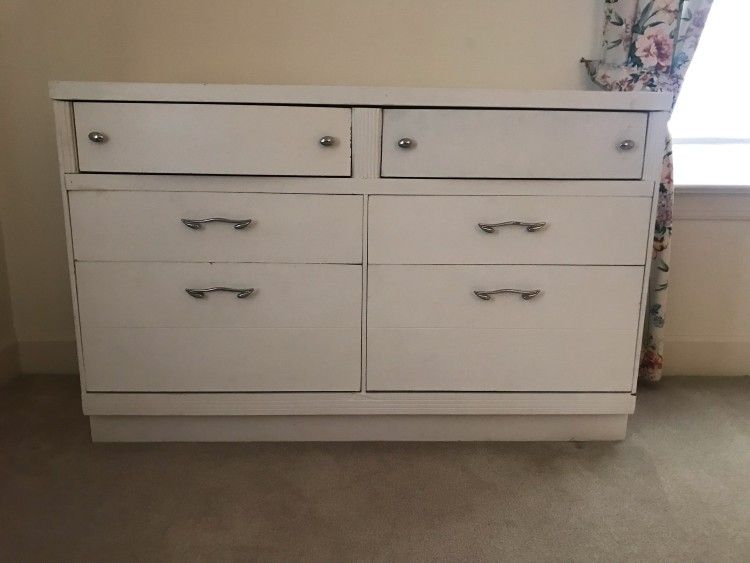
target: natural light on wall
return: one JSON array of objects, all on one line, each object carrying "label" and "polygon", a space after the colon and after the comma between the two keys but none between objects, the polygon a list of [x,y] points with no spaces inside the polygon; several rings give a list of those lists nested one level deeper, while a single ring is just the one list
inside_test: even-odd
[{"label": "natural light on wall", "polygon": [[746,33],[750,15],[750,0],[715,0],[698,47],[688,71],[669,126],[673,141],[675,185],[724,186],[750,186],[750,75],[746,66],[750,51]]}]

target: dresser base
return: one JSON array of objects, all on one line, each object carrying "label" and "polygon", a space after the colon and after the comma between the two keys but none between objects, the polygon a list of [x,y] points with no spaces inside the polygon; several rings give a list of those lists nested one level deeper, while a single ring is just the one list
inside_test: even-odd
[{"label": "dresser base", "polygon": [[288,416],[90,416],[92,440],[96,442],[154,442],[293,441],[562,441],[621,440],[625,438],[628,414],[607,415],[441,415]]}]

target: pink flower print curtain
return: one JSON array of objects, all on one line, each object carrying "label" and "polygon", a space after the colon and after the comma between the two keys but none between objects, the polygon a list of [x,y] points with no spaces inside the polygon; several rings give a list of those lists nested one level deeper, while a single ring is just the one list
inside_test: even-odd
[{"label": "pink flower print curtain", "polygon": [[[606,90],[619,91],[667,91],[672,93],[675,100],[706,21],[712,0],[605,0],[605,17],[601,59],[595,61],[583,60],[593,81]],[[658,381],[661,377],[663,358],[663,332],[668,282],[670,245],[674,188],[672,176],[672,159],[671,142],[667,138],[659,189],[659,198],[653,246],[652,265],[647,310],[647,316],[640,367],[640,380],[645,381]]]}]

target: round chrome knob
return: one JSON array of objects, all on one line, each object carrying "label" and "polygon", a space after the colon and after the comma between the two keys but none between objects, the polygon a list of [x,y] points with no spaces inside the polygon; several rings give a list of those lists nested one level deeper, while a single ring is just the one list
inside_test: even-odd
[{"label": "round chrome knob", "polygon": [[412,139],[408,138],[403,138],[399,140],[398,139],[397,146],[400,148],[404,149],[408,149],[412,148],[415,144],[415,143]]},{"label": "round chrome knob", "polygon": [[319,141],[320,145],[325,146],[323,147],[328,147],[332,146],[336,144],[337,140],[335,137],[329,136],[322,136]]},{"label": "round chrome knob", "polygon": [[626,151],[627,150],[631,150],[636,147],[635,146],[635,142],[632,140],[628,139],[620,142],[617,147],[620,150]]},{"label": "round chrome knob", "polygon": [[103,143],[107,141],[107,136],[104,134],[100,132],[96,131],[91,131],[88,135],[89,140],[96,143]]}]

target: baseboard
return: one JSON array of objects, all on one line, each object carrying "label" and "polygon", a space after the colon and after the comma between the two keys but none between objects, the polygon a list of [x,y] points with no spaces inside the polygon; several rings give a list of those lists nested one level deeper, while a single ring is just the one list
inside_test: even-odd
[{"label": "baseboard", "polygon": [[78,367],[76,345],[75,341],[21,341],[18,345],[21,373],[26,374],[78,374]]},{"label": "baseboard", "polygon": [[741,341],[666,341],[664,348],[664,375],[727,376],[745,376],[750,375],[750,343]]},{"label": "baseboard", "polygon": [[452,415],[436,416],[413,415],[375,416],[96,416],[90,417],[92,440],[96,442],[158,442],[187,441],[204,442],[227,441],[539,441],[582,441],[586,440],[609,441],[625,439],[628,414],[611,415],[505,415],[471,416]]},{"label": "baseboard", "polygon": [[20,368],[18,350],[18,345],[14,342],[10,342],[0,347],[0,386],[2,386],[20,373]]}]

